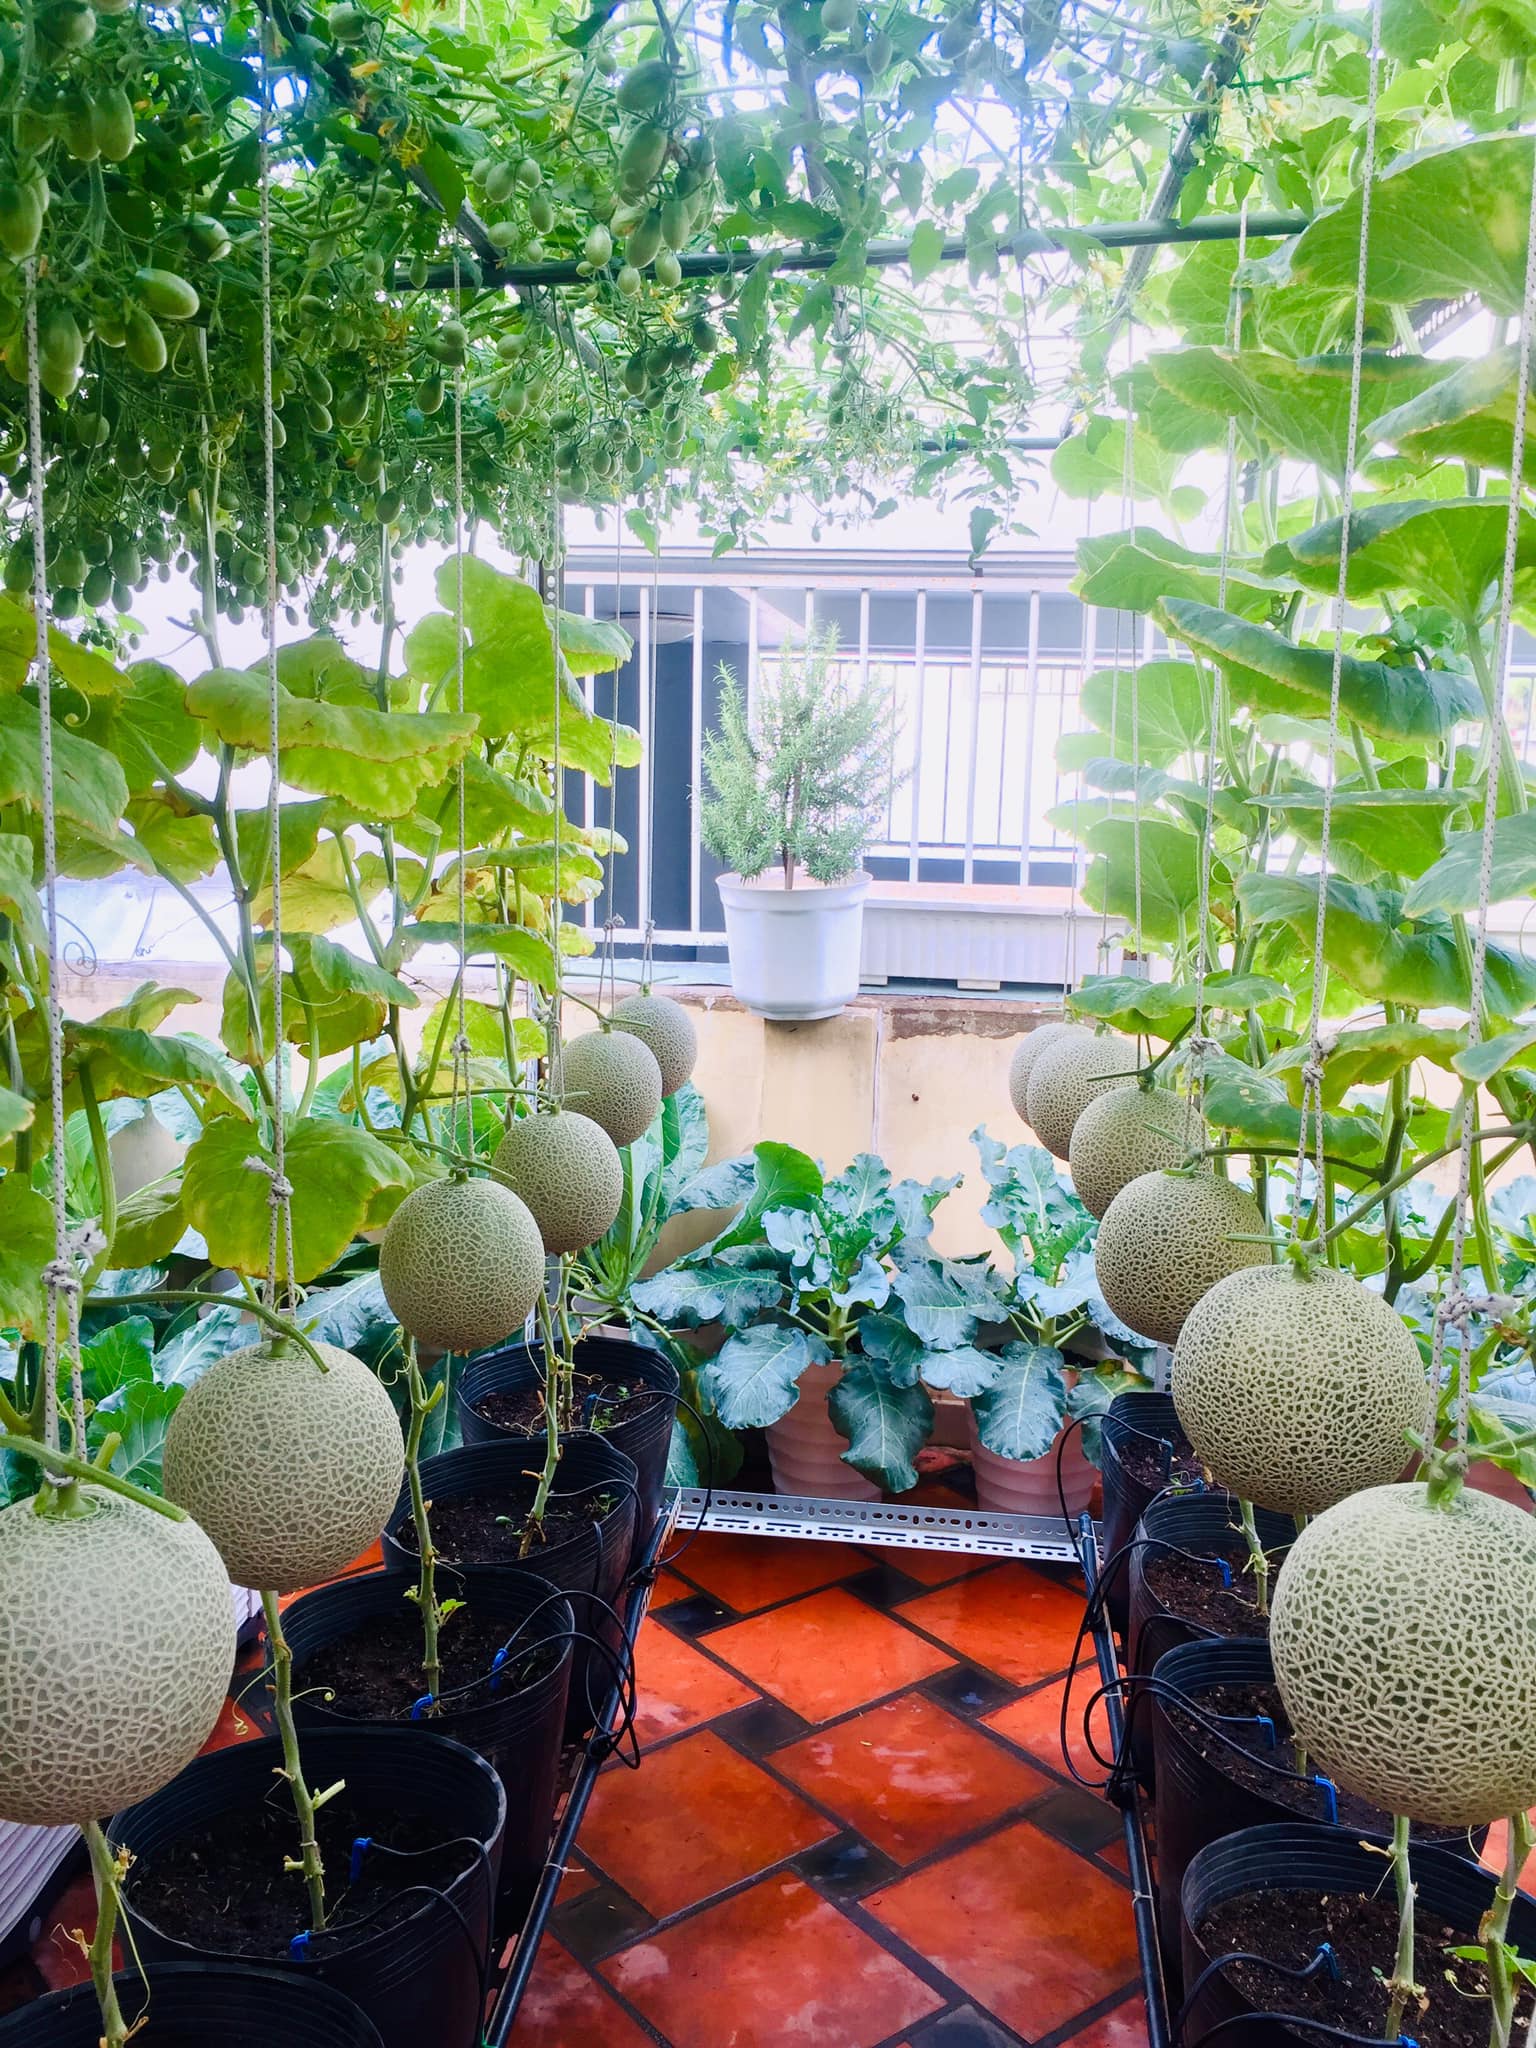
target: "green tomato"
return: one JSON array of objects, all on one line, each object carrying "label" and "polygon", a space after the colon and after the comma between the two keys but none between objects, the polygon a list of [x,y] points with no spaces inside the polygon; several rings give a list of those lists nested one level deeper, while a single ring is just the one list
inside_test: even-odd
[{"label": "green tomato", "polygon": [[60,50],[76,51],[86,48],[94,40],[97,24],[94,9],[82,0],[51,0],[37,15],[37,26],[44,39]]},{"label": "green tomato", "polygon": [[627,195],[636,196],[646,191],[654,182],[665,162],[670,144],[670,134],[664,127],[644,123],[635,129],[621,153],[618,166],[620,187]]},{"label": "green tomato", "polygon": [[484,188],[487,199],[496,204],[503,204],[511,199],[518,186],[517,167],[504,161],[499,161],[492,164],[484,176]]},{"label": "green tomato", "polygon": [[142,267],[135,272],[134,285],[136,296],[147,310],[159,318],[174,321],[185,321],[194,318],[201,302],[195,288],[177,273],[161,268]]},{"label": "green tomato", "polygon": [[674,74],[672,65],[666,59],[656,58],[639,63],[625,75],[615,94],[616,103],[624,112],[636,114],[651,114],[662,104],[671,90]]},{"label": "green tomato", "polygon": [[165,368],[168,353],[164,335],[157,321],[143,306],[134,305],[127,312],[124,327],[124,344],[129,360],[144,373],[153,375]]},{"label": "green tomato", "polygon": [[16,261],[24,260],[36,253],[43,224],[44,202],[40,200],[34,186],[13,181],[0,182],[0,247]]},{"label": "green tomato", "polygon": [[103,90],[96,99],[92,116],[95,140],[100,155],[112,163],[122,162],[131,154],[137,139],[136,123],[132,104],[122,85],[112,84]]},{"label": "green tomato", "polygon": [[593,270],[605,268],[612,259],[613,243],[608,227],[598,224],[589,231],[584,242],[584,259]]},{"label": "green tomato", "polygon": [[518,162],[516,169],[516,183],[525,191],[535,191],[543,181],[542,168],[534,158],[526,156]]},{"label": "green tomato", "polygon": [[208,214],[192,214],[186,225],[186,238],[191,252],[203,260],[217,261],[227,256],[232,245],[229,233],[223,222]]},{"label": "green tomato", "polygon": [[662,245],[661,215],[653,208],[629,234],[625,247],[625,259],[627,264],[642,270],[655,258]]},{"label": "green tomato", "polygon": [[675,289],[682,281],[681,261],[677,254],[664,247],[655,258],[654,273],[658,284],[668,289]]},{"label": "green tomato", "polygon": [[618,272],[615,281],[618,292],[627,299],[633,299],[639,295],[643,286],[643,279],[641,273],[633,264],[625,263]]},{"label": "green tomato", "polygon": [[531,194],[528,204],[529,219],[538,234],[548,234],[553,230],[556,220],[556,208],[547,191],[541,188]]},{"label": "green tomato", "polygon": [[89,94],[83,90],[68,95],[63,104],[60,115],[60,130],[69,154],[79,162],[95,161],[101,153],[94,122],[94,104]]}]

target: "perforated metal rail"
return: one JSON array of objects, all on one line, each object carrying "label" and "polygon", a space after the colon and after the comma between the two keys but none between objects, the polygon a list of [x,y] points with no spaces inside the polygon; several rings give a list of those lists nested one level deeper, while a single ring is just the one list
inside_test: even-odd
[{"label": "perforated metal rail", "polygon": [[1074,1535],[1059,1515],[1029,1516],[986,1512],[961,1506],[907,1505],[756,1493],[717,1488],[680,1490],[676,1496],[677,1529],[681,1536],[701,1527],[706,1531],[787,1539],[807,1539],[1071,1563],[1078,1561]]}]

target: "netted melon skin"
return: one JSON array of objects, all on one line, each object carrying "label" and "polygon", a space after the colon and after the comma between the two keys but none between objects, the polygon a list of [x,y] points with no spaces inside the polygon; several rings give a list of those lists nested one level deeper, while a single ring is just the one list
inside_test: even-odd
[{"label": "netted melon skin", "polygon": [[168,1427],[163,1456],[164,1493],[194,1516],[219,1550],[232,1581],[285,1594],[336,1576],[376,1541],[396,1502],[405,1466],[401,1426],[386,1391],[366,1365],[338,1346],[315,1344],[328,1369],[322,1373],[298,1347],[248,1346],[219,1359],[185,1395]]},{"label": "netted melon skin", "polygon": [[431,1182],[413,1191],[392,1215],[380,1247],[379,1275],[388,1306],[406,1330],[428,1348],[466,1353],[504,1341],[521,1330],[544,1284],[544,1246],[529,1208],[509,1189],[487,1179]]},{"label": "netted melon skin", "polygon": [[1121,1037],[1070,1034],[1044,1049],[1030,1073],[1026,1090],[1027,1119],[1044,1146],[1058,1159],[1067,1161],[1074,1124],[1089,1102],[1110,1090],[1135,1086],[1137,1062],[1135,1045]]},{"label": "netted melon skin", "polygon": [[1208,1289],[1232,1272],[1272,1263],[1269,1246],[1232,1240],[1265,1233],[1264,1217],[1250,1193],[1211,1174],[1187,1175],[1159,1170],[1134,1179],[1112,1200],[1100,1224],[1093,1256],[1101,1294],[1115,1315],[1131,1329],[1156,1342],[1175,1344],[1189,1311]]},{"label": "netted melon skin", "polygon": [[1287,1513],[1318,1513],[1362,1489],[1397,1480],[1412,1453],[1407,1434],[1426,1425],[1428,1404],[1425,1367],[1404,1321],[1385,1301],[1347,1274],[1327,1267],[1303,1277],[1288,1264],[1228,1276],[1203,1294],[1185,1319],[1173,1360],[1171,1389],[1177,1411],[1194,1451],[1221,1485],[1260,1506]]},{"label": "netted melon skin", "polygon": [[1403,1483],[1357,1492],[1311,1522],[1294,1545],[1276,1584],[1270,1638],[1277,1680],[1290,1721],[1318,1767],[1342,1787],[1382,1809],[1429,1825],[1477,1826],[1536,1804],[1536,1518],[1511,1503],[1467,1489],[1447,1508],[1434,1508],[1422,1484]]},{"label": "netted melon skin", "polygon": [[1116,1088],[1088,1103],[1073,1126],[1069,1148],[1069,1168],[1076,1193],[1093,1216],[1102,1219],[1111,1201],[1131,1181],[1146,1173],[1179,1165],[1183,1158],[1183,1126],[1187,1107],[1170,1089]]},{"label": "netted melon skin", "polygon": [[1084,1028],[1065,1021],[1059,1021],[1038,1026],[1029,1032],[1014,1049],[1009,1067],[1009,1092],[1013,1108],[1022,1121],[1028,1123],[1027,1090],[1029,1078],[1037,1061],[1047,1049],[1069,1035],[1091,1036]]},{"label": "netted melon skin", "polygon": [[547,1252],[561,1254],[584,1250],[603,1236],[617,1217],[623,1194],[623,1166],[616,1147],[601,1126],[579,1112],[564,1110],[521,1118],[514,1123],[494,1154],[492,1169],[529,1208]]},{"label": "netted melon skin", "polygon": [[0,1819],[36,1825],[60,1825],[101,1818],[156,1792],[192,1759],[214,1728],[227,1692],[235,1655],[235,1631],[228,1577],[215,1547],[194,1520],[175,1521],[96,1486],[80,1489],[91,1513],[66,1520],[38,1515],[28,1499],[0,1512]]},{"label": "netted melon skin", "polygon": [[663,1100],[675,1094],[691,1076],[697,1059],[698,1045],[696,1030],[686,1009],[671,998],[650,994],[631,996],[616,1004],[610,1017],[614,1029],[634,1035],[650,1048],[661,1072]]},{"label": "netted melon skin", "polygon": [[574,1040],[563,1049],[560,1070],[560,1092],[563,1106],[588,1116],[605,1130],[617,1147],[634,1143],[645,1134],[660,1109],[663,1076],[653,1051],[638,1037],[630,1033],[595,1031]]}]

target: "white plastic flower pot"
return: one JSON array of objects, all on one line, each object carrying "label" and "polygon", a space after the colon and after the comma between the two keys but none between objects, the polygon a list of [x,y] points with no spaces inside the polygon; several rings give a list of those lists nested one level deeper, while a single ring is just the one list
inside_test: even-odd
[{"label": "white plastic flower pot", "polygon": [[793,889],[784,888],[782,875],[774,872],[746,882],[738,875],[721,875],[717,883],[725,915],[733,994],[747,1009],[773,1021],[808,1021],[834,1017],[858,994],[864,904],[872,878],[862,871],[844,882],[825,886],[800,877]]},{"label": "white plastic flower pot", "polygon": [[840,1365],[829,1363],[809,1367],[798,1377],[799,1399],[780,1420],[768,1426],[766,1436],[776,1492],[810,1498],[873,1500],[880,1498],[880,1489],[841,1458],[849,1441],[836,1430],[828,1409],[827,1396],[842,1374]]},{"label": "white plastic flower pot", "polygon": [[[1089,1507],[1099,1475],[1082,1451],[1081,1432],[1074,1430],[1063,1447],[1060,1433],[1046,1455],[1027,1461],[1004,1457],[989,1451],[980,1441],[973,1412],[968,1409],[970,1443],[978,1506],[987,1512],[1060,1517],[1062,1495],[1073,1518]],[[1058,1494],[1058,1452],[1060,1456],[1060,1490]]]}]

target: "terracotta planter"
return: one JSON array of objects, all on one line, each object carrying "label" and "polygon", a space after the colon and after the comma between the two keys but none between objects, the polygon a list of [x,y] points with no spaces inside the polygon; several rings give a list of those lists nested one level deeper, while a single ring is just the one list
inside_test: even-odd
[{"label": "terracotta planter", "polygon": [[766,1433],[775,1488],[778,1493],[816,1498],[878,1500],[880,1489],[841,1459],[849,1441],[834,1428],[827,1407],[827,1396],[841,1375],[840,1365],[827,1364],[808,1367],[798,1380],[799,1399],[783,1418],[768,1427]]},{"label": "terracotta planter", "polygon": [[[1011,1459],[991,1452],[979,1440],[973,1412],[968,1409],[969,1436],[978,1505],[983,1511],[1060,1518],[1062,1495],[1073,1519],[1090,1506],[1099,1476],[1082,1451],[1081,1432],[1074,1430],[1063,1448],[1060,1434],[1046,1455],[1032,1460]],[[1060,1494],[1058,1490],[1058,1452],[1060,1456]]]},{"label": "terracotta planter", "polygon": [[1523,1484],[1511,1473],[1487,1459],[1474,1459],[1467,1472],[1467,1484],[1475,1489],[1509,1502],[1529,1512],[1533,1506],[1532,1496]]}]

